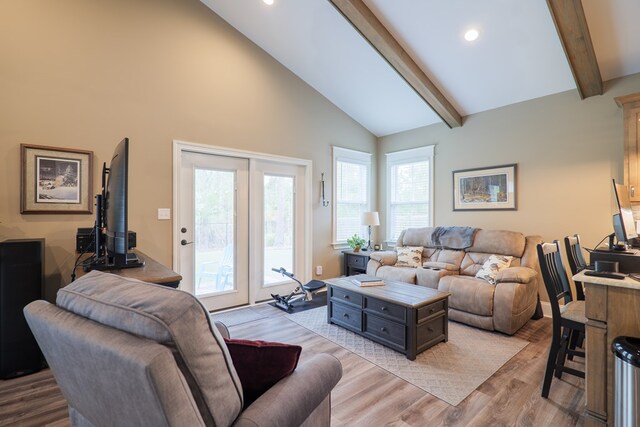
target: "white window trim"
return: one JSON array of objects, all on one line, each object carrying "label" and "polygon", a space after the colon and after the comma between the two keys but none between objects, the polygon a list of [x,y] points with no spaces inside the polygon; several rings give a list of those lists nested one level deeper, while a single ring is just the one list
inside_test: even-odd
[{"label": "white window trim", "polygon": [[372,164],[372,154],[355,150],[334,146],[332,146],[332,197],[333,201],[332,206],[332,245],[333,249],[345,249],[349,247],[345,241],[337,241],[337,208],[336,204],[337,196],[337,162],[341,160],[364,165],[367,169],[367,174],[368,180],[366,183],[367,187],[366,191],[367,199],[367,210],[371,210],[371,185],[372,179],[371,174]]},{"label": "white window trim", "polygon": [[390,214],[391,210],[391,194],[392,188],[391,181],[392,177],[391,172],[392,167],[398,165],[417,161],[428,160],[429,162],[429,216],[430,222],[428,226],[434,226],[434,190],[435,186],[434,179],[434,163],[435,145],[431,145],[405,150],[390,153],[386,153],[386,220],[385,233],[387,237],[385,241],[387,246],[394,247],[397,242],[389,237],[392,235]]}]

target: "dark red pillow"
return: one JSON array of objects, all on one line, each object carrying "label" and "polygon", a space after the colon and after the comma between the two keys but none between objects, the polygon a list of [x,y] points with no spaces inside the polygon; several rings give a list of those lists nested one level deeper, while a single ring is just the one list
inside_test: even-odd
[{"label": "dark red pillow", "polygon": [[244,407],[246,408],[271,387],[283,378],[291,374],[296,368],[302,348],[300,346],[280,343],[225,338],[233,363],[239,377],[244,393]]}]

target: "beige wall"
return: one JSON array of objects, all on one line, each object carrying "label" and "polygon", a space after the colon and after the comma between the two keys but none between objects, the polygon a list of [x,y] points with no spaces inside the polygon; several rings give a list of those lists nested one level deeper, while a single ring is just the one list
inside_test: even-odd
[{"label": "beige wall", "polygon": [[[385,185],[384,153],[425,145],[435,145],[435,225],[448,226],[474,226],[482,228],[517,230],[527,234],[540,234],[547,242],[577,233],[581,234],[585,247],[592,247],[613,230],[611,218],[615,208],[611,179],[623,180],[623,122],[622,109],[616,106],[613,97],[640,91],[640,74],[605,83],[604,95],[581,100],[574,90],[468,116],[461,128],[449,129],[444,125],[438,124],[381,138],[378,149],[379,208],[383,211],[386,202]],[[506,164],[517,163],[517,211],[454,212],[452,208],[452,171],[456,170]],[[381,223],[387,218],[382,214]],[[383,234],[384,224],[379,229]]]},{"label": "beige wall", "polygon": [[[386,204],[385,185],[384,153],[425,145],[435,145],[435,225],[467,225],[480,227],[519,230],[527,234],[538,234],[548,241],[579,232],[586,246],[594,245],[612,230],[611,216],[616,208],[610,179],[623,180],[623,124],[622,109],[616,105],[613,98],[640,90],[640,74],[605,83],[605,95],[580,100],[576,90],[532,100],[466,117],[463,127],[454,129],[438,124],[381,138],[378,152],[380,209]],[[517,211],[454,212],[452,208],[452,171],[462,169],[517,163]]]},{"label": "beige wall", "polygon": [[318,193],[313,205],[313,265],[324,265],[324,277],[335,276],[341,271],[338,252],[331,250],[331,209],[319,207],[319,173],[331,176],[331,144],[375,153],[376,138],[196,0],[111,0],[102,2],[78,0],[27,0],[0,2],[0,156],[6,166],[0,169],[0,239],[46,237],[46,267],[49,298],[56,287],[67,282],[74,255],[76,227],[92,225],[92,215],[20,215],[20,143],[93,150],[95,154],[94,191],[99,190],[98,175],[103,161],[108,162],[116,144],[126,135],[131,139],[130,228],[138,233],[138,248],[167,265],[171,265],[171,221],[157,221],[157,208],[172,206],[172,139],[176,139],[313,160],[313,190]]}]

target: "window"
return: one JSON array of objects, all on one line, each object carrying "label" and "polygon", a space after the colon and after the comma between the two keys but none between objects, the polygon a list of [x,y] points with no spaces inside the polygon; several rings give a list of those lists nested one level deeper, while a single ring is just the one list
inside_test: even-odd
[{"label": "window", "polygon": [[334,245],[342,246],[348,238],[355,234],[364,237],[368,231],[361,223],[361,217],[362,213],[370,210],[370,182],[371,154],[337,147],[333,147],[333,165],[334,201],[333,205]]},{"label": "window", "polygon": [[433,145],[386,154],[387,174],[387,225],[386,234],[388,243],[395,243],[402,230],[411,227],[424,227],[433,225]]}]

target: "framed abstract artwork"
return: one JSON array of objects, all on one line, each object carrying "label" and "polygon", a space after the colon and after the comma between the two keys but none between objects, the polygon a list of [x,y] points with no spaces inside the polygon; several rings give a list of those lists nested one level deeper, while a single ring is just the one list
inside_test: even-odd
[{"label": "framed abstract artwork", "polygon": [[453,201],[453,211],[494,210],[517,210],[516,197],[516,164],[505,165],[481,168],[453,171]]},{"label": "framed abstract artwork", "polygon": [[89,214],[93,212],[93,200],[91,196],[93,169],[93,152],[81,150],[42,146],[21,144],[21,214]]}]

